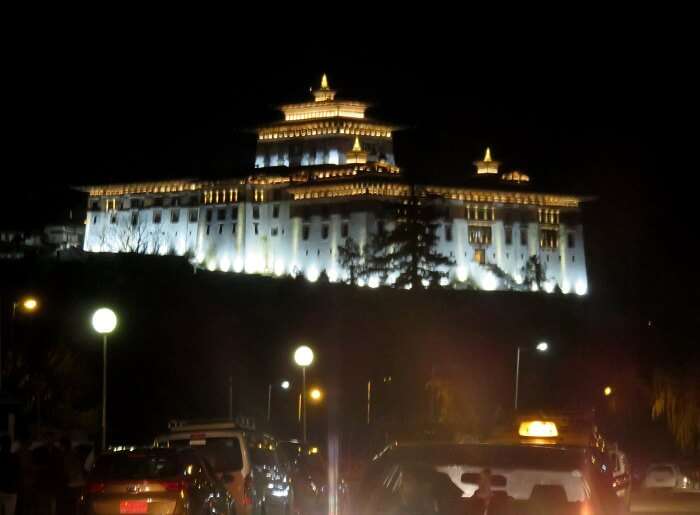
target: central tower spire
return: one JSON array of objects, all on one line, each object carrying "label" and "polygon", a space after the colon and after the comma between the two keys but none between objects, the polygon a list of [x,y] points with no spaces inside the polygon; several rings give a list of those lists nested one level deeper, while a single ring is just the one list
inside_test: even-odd
[{"label": "central tower spire", "polygon": [[329,101],[335,100],[334,99],[336,91],[330,89],[328,82],[327,75],[324,73],[322,76],[320,88],[312,92],[314,96],[316,102]]}]

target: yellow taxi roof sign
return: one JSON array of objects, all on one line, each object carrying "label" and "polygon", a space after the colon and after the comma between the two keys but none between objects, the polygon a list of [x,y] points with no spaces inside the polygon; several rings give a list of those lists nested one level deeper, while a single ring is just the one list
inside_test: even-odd
[{"label": "yellow taxi roof sign", "polygon": [[521,422],[519,427],[518,434],[523,437],[542,438],[553,438],[559,436],[557,425],[552,421],[534,420],[527,420]]}]

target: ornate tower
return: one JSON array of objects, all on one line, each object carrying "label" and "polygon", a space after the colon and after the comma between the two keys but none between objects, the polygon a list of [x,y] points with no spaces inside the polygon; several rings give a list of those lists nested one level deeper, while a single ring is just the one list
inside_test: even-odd
[{"label": "ornate tower", "polygon": [[280,166],[293,167],[321,165],[340,165],[348,163],[348,156],[353,159],[353,146],[358,137],[362,140],[361,152],[366,153],[366,162],[384,161],[395,165],[392,138],[393,126],[366,118],[365,111],[370,105],[361,101],[347,100],[336,100],[336,91],[330,88],[326,74],[324,74],[319,88],[311,92],[314,98],[312,102],[284,105],[279,108],[284,115],[284,120],[259,128],[255,167],[260,168]]}]

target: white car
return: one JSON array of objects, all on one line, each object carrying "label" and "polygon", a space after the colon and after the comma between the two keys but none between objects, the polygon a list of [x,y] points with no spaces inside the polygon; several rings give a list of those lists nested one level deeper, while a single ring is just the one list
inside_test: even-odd
[{"label": "white car", "polygon": [[691,480],[686,475],[682,473],[680,469],[677,465],[670,463],[661,463],[657,464],[653,464],[648,468],[643,481],[643,488],[671,488],[686,489],[692,487]]}]

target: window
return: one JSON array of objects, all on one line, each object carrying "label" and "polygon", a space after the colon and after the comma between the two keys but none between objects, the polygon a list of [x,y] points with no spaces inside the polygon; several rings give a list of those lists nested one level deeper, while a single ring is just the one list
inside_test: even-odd
[{"label": "window", "polygon": [[260,209],[258,205],[254,205],[256,206],[253,206],[252,215],[254,219],[259,219],[260,217]]},{"label": "window", "polygon": [[237,220],[238,216],[238,206],[236,205],[234,205],[232,209],[231,216],[231,217],[233,220]]},{"label": "window", "polygon": [[327,239],[329,234],[329,226],[326,224],[325,223],[322,227],[322,239]]},{"label": "window", "polygon": [[221,208],[217,210],[217,221],[222,221],[226,219],[226,208]]},{"label": "window", "polygon": [[114,213],[110,215],[110,223],[112,224],[116,224],[117,222],[117,217],[115,213]]},{"label": "window", "polygon": [[449,242],[450,240],[451,242],[453,238],[452,231],[452,224],[445,224],[444,228],[445,232],[445,240]]},{"label": "window", "polygon": [[223,234],[223,230],[224,224],[219,224],[218,233],[219,235]]},{"label": "window", "polygon": [[479,264],[484,265],[485,263],[485,257],[486,257],[484,249],[476,249],[475,252],[474,257],[474,261],[478,263]]},{"label": "window", "polygon": [[540,231],[540,247],[547,249],[554,249],[558,247],[558,231],[550,229],[544,229]]},{"label": "window", "polygon": [[160,224],[161,222],[162,212],[159,210],[154,210],[153,215],[153,223],[156,224]]},{"label": "window", "polygon": [[378,222],[377,220],[377,232],[379,235],[383,235],[385,231],[385,224],[383,220],[379,220]]},{"label": "window", "polygon": [[520,244],[525,247],[528,243],[528,238],[527,229],[521,228],[520,231]]},{"label": "window", "polygon": [[178,223],[179,221],[180,214],[180,210],[176,208],[175,209],[171,209],[171,223]]},{"label": "window", "polygon": [[341,237],[343,238],[347,238],[349,233],[349,225],[347,222],[343,222],[341,226]]},{"label": "window", "polygon": [[236,228],[237,224],[235,223],[233,223],[232,226],[232,234],[235,235],[236,233]]},{"label": "window", "polygon": [[505,230],[505,244],[507,245],[511,245],[512,243],[512,227],[506,225]]},{"label": "window", "polygon": [[468,240],[469,244],[474,245],[490,245],[492,240],[491,227],[489,226],[469,226],[468,231]]},{"label": "window", "polygon": [[279,218],[279,205],[273,205],[272,212],[272,217],[275,218]]},{"label": "window", "polygon": [[310,228],[308,225],[304,225],[302,228],[302,239],[304,240],[308,240],[309,238]]},{"label": "window", "polygon": [[180,206],[181,204],[181,199],[178,197],[173,197],[171,200],[171,205],[174,206]]},{"label": "window", "polygon": [[329,220],[330,216],[329,210],[327,207],[323,207],[321,215],[323,220]]},{"label": "window", "polygon": [[272,237],[276,237],[278,234],[278,229],[277,227],[273,227],[272,229],[271,227],[271,235]]},{"label": "window", "polygon": [[213,215],[213,210],[211,209],[207,209],[206,212],[206,222],[208,223],[212,221]]},{"label": "window", "polygon": [[206,235],[209,235],[210,233],[210,225],[207,225],[206,230]]},{"label": "window", "polygon": [[259,234],[259,223],[255,222],[253,224],[254,230],[254,234],[257,235]]},{"label": "window", "polygon": [[569,249],[575,248],[575,234],[573,233],[568,233],[567,236],[567,244]]},{"label": "window", "polygon": [[131,224],[132,226],[136,226],[138,224],[138,220],[139,216],[138,212],[133,212],[131,218]]},{"label": "window", "polygon": [[99,201],[92,201],[90,204],[90,210],[97,211],[99,211]]},{"label": "window", "polygon": [[190,209],[189,212],[189,222],[194,223],[196,223],[198,220],[198,209]]}]

